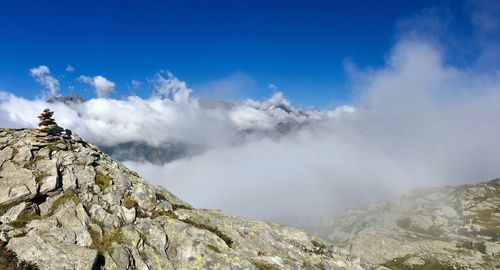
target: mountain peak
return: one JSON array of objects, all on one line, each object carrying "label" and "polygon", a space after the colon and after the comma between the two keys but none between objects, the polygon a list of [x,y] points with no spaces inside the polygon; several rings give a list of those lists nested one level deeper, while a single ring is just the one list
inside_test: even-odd
[{"label": "mountain peak", "polygon": [[65,96],[56,96],[52,97],[47,100],[48,103],[57,103],[61,102],[67,104],[77,104],[82,103],[87,101],[88,100],[75,93],[72,93],[72,94]]},{"label": "mountain peak", "polygon": [[226,214],[217,210],[195,209],[162,187],[149,184],[136,173],[111,158],[94,145],[81,139],[78,135],[58,127],[52,117],[53,112],[46,110],[40,116],[40,124],[38,129],[0,129],[0,241],[6,243],[6,248],[14,252],[20,260],[33,264],[40,269],[297,269],[301,268],[314,269],[375,269],[376,267],[358,259],[354,260],[323,241],[300,230],[266,222],[246,219]]}]

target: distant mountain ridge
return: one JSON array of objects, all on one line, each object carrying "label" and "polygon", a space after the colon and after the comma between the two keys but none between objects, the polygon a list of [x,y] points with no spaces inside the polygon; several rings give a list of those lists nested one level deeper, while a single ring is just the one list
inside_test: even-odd
[{"label": "distant mountain ridge", "polygon": [[52,97],[47,100],[48,103],[59,103],[59,102],[67,104],[76,103],[82,103],[87,101],[88,100],[75,93],[72,93],[72,94],[65,96],[56,96]]},{"label": "distant mountain ridge", "polygon": [[386,266],[392,269],[500,269],[500,179],[495,179],[490,181],[474,185],[465,185],[453,187],[424,188],[362,208],[356,208],[334,217],[325,217],[317,219],[310,218],[302,224],[296,224],[328,240],[337,246],[342,247],[349,253]]},{"label": "distant mountain ridge", "polygon": [[[280,119],[271,127],[263,129],[257,127],[250,124],[243,124],[236,133],[239,140],[233,143],[235,144],[244,143],[249,140],[254,140],[262,138],[269,138],[277,140],[308,125],[310,121],[314,121],[318,119],[317,112],[311,111],[303,111],[295,108],[281,96],[279,95],[266,102],[258,103],[248,101],[244,104],[253,110],[261,111]],[[197,144],[175,140],[161,143],[151,144],[145,141],[134,141],[130,141],[112,144],[98,144],[101,149],[115,159],[122,161],[148,162],[156,164],[163,164],[171,162],[175,160],[198,155],[211,148],[210,145]],[[216,100],[200,100],[199,103],[201,108],[212,110],[220,110],[228,112],[232,110],[238,111],[238,104],[232,102]],[[67,96],[59,96],[48,99],[47,102],[56,104],[63,103],[69,106],[80,105],[88,100],[74,93]]]}]

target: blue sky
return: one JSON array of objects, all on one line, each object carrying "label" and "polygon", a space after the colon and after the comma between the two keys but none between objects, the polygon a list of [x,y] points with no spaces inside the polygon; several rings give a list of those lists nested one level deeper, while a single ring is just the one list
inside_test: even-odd
[{"label": "blue sky", "polygon": [[[294,103],[300,106],[327,107],[350,100],[350,82],[344,68],[345,61],[351,61],[361,68],[376,67],[384,64],[385,56],[397,39],[403,28],[414,28],[404,24],[423,12],[434,9],[452,22],[446,24],[446,32],[453,36],[465,37],[472,34],[470,24],[462,1],[74,1],[3,1],[0,5],[0,89],[27,97],[35,97],[42,89],[30,75],[29,69],[45,64],[60,82],[62,95],[72,92],[67,88],[73,85],[74,91],[86,97],[94,96],[88,85],[76,81],[79,75],[101,75],[117,84],[111,97],[118,98],[132,94],[147,97],[152,92],[147,80],[160,70],[169,70],[178,78],[185,81],[197,92],[204,97],[239,99],[246,97],[260,99],[272,95],[269,84],[275,85]],[[230,93],[213,90],[222,84],[236,89]],[[142,81],[141,86],[133,90],[130,86],[132,80]],[[76,69],[71,73],[64,71],[69,64]]]}]

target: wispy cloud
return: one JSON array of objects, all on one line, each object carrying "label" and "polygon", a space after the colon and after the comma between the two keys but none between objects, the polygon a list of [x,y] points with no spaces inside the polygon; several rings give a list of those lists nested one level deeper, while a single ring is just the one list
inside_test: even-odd
[{"label": "wispy cloud", "polygon": [[43,65],[40,65],[40,66],[30,69],[30,74],[43,86],[45,91],[44,91],[43,95],[47,97],[50,97],[59,95],[59,91],[60,87],[59,82],[57,79],[50,75],[50,70],[47,66]]},{"label": "wispy cloud", "polygon": [[159,71],[155,76],[150,82],[154,85],[154,89],[153,96],[172,99],[174,102],[184,104],[190,104],[194,102],[191,95],[192,91],[185,82],[180,80],[174,76],[170,71]]},{"label": "wispy cloud", "polygon": [[130,82],[130,86],[132,89],[136,89],[142,85],[141,81],[137,80],[133,80]]}]

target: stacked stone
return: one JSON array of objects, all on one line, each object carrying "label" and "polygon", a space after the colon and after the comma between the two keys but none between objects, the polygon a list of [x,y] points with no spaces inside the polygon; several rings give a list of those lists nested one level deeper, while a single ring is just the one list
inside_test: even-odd
[{"label": "stacked stone", "polygon": [[38,125],[38,131],[36,135],[35,135],[38,141],[53,142],[59,139],[60,136],[64,129],[58,126],[55,122],[52,116],[54,112],[49,109],[45,109],[38,117],[40,121]]}]

